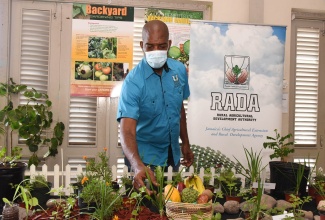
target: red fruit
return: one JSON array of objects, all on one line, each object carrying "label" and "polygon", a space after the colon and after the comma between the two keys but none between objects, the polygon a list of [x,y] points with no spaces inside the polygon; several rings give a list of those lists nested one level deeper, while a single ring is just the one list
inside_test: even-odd
[{"label": "red fruit", "polygon": [[179,192],[181,193],[184,188],[186,188],[186,187],[184,183],[185,182],[180,182],[176,185],[178,186],[176,187]]}]

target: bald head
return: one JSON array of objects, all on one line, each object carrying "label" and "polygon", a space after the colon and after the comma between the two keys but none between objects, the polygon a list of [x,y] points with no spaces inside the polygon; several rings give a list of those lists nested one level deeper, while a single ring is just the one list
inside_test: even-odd
[{"label": "bald head", "polygon": [[171,45],[171,41],[169,39],[169,31],[167,25],[163,22],[159,20],[154,20],[147,22],[144,26],[142,32],[142,40],[140,43],[140,45],[144,52],[148,51],[159,50],[168,50],[169,46]]},{"label": "bald head", "polygon": [[152,20],[148,22],[144,25],[142,32],[142,39],[145,40],[148,36],[148,35],[160,33],[166,36],[168,41],[169,35],[169,31],[167,25],[163,22],[159,20]]}]

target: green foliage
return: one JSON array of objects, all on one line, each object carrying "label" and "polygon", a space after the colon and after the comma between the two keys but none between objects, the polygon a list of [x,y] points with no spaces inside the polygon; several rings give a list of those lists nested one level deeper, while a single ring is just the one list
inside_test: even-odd
[{"label": "green foliage", "polygon": [[[37,166],[40,160],[37,154],[38,150],[41,146],[47,146],[48,150],[43,157],[55,156],[58,152],[58,147],[62,144],[65,126],[62,122],[57,122],[52,131],[53,115],[51,108],[52,104],[47,94],[40,92],[33,88],[28,89],[26,85],[18,85],[10,79],[9,83],[0,83],[0,95],[6,97],[7,103],[0,112],[0,121],[10,132],[10,137],[12,141],[13,131],[17,131],[19,136],[24,139],[27,146],[32,154],[27,165],[29,166],[33,164]],[[23,97],[26,103],[15,106],[12,100],[13,98],[17,98],[18,96]],[[13,146],[10,146],[11,152],[13,152]]]},{"label": "green foliage", "polygon": [[81,184],[83,187],[82,192],[79,197],[82,198],[85,203],[88,203],[88,207],[92,203],[96,204],[94,213],[92,213],[92,217],[96,219],[109,219],[117,209],[121,207],[122,203],[121,193],[113,189],[112,184],[112,174],[111,170],[109,166],[109,159],[107,155],[107,148],[104,148],[104,150],[98,153],[97,158],[89,158],[84,157],[87,163],[85,175],[82,176]]},{"label": "green foliage", "polygon": [[262,161],[261,150],[257,153],[258,152],[254,152],[252,148],[249,151],[248,149],[244,147],[245,157],[246,155],[246,160],[247,164],[243,164],[235,157],[234,157],[242,169],[240,170],[242,175],[249,179],[251,183],[251,185],[255,182],[256,182],[260,179],[260,175],[267,165],[266,164],[263,168]]},{"label": "green foliage", "polygon": [[132,216],[130,220],[134,220],[138,219],[138,216],[141,210],[141,205],[144,198],[146,198],[150,200],[151,197],[146,193],[146,187],[144,186],[140,188],[139,187],[138,192],[132,192],[132,193],[129,199],[131,199],[128,201],[132,204],[133,204],[132,201],[135,201],[132,212]]},{"label": "green foliage", "polygon": [[96,204],[95,208],[95,212],[91,214],[93,218],[100,219],[109,219],[113,216],[114,212],[118,210],[121,207],[122,203],[121,193],[116,192],[112,187],[112,185],[105,181],[97,178],[94,178],[88,181],[86,186],[84,187],[80,196],[83,200],[83,201],[89,205],[92,203]]},{"label": "green foliage", "polygon": [[3,202],[9,204],[10,206],[14,206],[13,205],[18,198],[19,198],[24,202],[27,216],[28,216],[28,212],[30,208],[30,207],[39,205],[38,204],[38,202],[37,198],[33,197],[32,196],[28,187],[25,187],[24,184],[28,181],[30,180],[26,179],[22,181],[16,186],[15,187],[15,192],[13,197],[11,201],[10,201],[6,198],[2,198]]},{"label": "green foliage", "polygon": [[[96,158],[91,158],[83,157],[86,161],[86,172],[84,177],[82,178],[89,180],[89,181],[93,179],[101,179],[109,184],[113,183],[112,182],[112,172],[110,167],[109,166],[109,158],[106,154],[107,152],[107,148],[106,149],[105,147],[103,151],[98,153]],[[82,184],[86,182],[84,180]]]},{"label": "green foliage", "polygon": [[294,217],[288,217],[284,219],[290,219],[299,220],[299,219],[303,220],[304,219],[303,215],[304,216],[303,212],[301,212],[302,208],[304,204],[309,202],[313,200],[312,199],[311,196],[302,197],[302,198],[293,194],[291,194],[290,197],[290,201],[292,205],[292,209],[288,211],[293,213]]},{"label": "green foliage", "polygon": [[274,150],[274,152],[270,155],[270,159],[279,158],[281,158],[281,161],[283,161],[285,156],[286,158],[290,153],[294,153],[294,149],[293,148],[289,148],[289,146],[291,146],[295,143],[293,142],[287,142],[292,136],[292,134],[288,134],[284,136],[281,136],[277,131],[277,129],[275,129],[275,137],[273,137],[267,136],[267,139],[272,141],[263,143],[263,147],[266,149],[267,148]]},{"label": "green foliage", "polygon": [[21,147],[16,146],[12,148],[11,156],[6,154],[7,150],[5,147],[2,147],[0,151],[0,159],[1,159],[3,164],[9,164],[11,167],[15,165],[15,161],[20,159],[22,155],[21,153],[22,149]]},{"label": "green foliage", "polygon": [[72,210],[76,203],[76,199],[74,197],[70,196],[65,199],[61,199],[64,195],[63,186],[61,186],[57,189],[53,189],[49,192],[52,193],[57,193],[59,197],[59,199],[58,200],[54,199],[51,201],[54,203],[55,209],[51,214],[52,219],[60,219],[61,213],[65,219],[69,219],[71,218]]}]

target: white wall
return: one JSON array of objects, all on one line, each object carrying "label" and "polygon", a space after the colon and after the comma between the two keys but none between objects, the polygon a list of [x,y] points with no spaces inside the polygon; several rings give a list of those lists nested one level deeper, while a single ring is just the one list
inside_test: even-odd
[{"label": "white wall", "polygon": [[0,81],[2,82],[6,80],[6,76],[8,65],[8,50],[9,46],[8,41],[8,35],[9,9],[9,0],[0,0]]}]

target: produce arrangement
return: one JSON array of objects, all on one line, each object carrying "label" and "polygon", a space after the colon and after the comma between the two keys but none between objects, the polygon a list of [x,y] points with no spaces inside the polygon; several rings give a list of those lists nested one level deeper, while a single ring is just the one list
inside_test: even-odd
[{"label": "produce arrangement", "polygon": [[212,200],[213,192],[210,190],[205,188],[202,181],[200,177],[195,174],[185,178],[183,182],[177,182],[176,186],[173,186],[173,184],[167,184],[164,189],[164,195],[166,200],[169,201],[176,202],[189,203],[193,203],[202,204],[207,203]]}]

